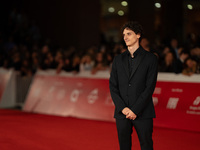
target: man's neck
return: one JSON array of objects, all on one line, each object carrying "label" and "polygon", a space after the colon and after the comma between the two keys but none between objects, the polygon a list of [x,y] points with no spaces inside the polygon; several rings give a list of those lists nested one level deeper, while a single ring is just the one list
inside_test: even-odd
[{"label": "man's neck", "polygon": [[128,46],[128,49],[131,55],[131,57],[133,57],[133,53],[139,48],[139,44],[137,44],[133,46]]}]

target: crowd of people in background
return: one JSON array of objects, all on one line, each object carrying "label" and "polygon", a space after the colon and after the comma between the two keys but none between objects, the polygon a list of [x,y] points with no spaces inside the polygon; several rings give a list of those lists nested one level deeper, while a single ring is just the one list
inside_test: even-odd
[{"label": "crowd of people in background", "polygon": [[[28,20],[28,18],[20,14],[13,10],[9,16],[8,23],[4,27],[4,29],[0,29],[0,67],[8,69],[13,68],[17,71],[23,76],[31,76],[35,74],[39,70],[55,69],[57,74],[58,74],[62,71],[77,73],[85,71],[89,71],[94,74],[101,70],[110,70],[112,65],[113,58],[117,55],[127,50],[123,42],[112,44],[106,43],[102,43],[98,46],[92,46],[87,49],[83,50],[77,50],[75,46],[70,46],[66,48],[62,48],[58,46],[52,46],[48,40],[43,40],[39,30],[34,21],[30,23]],[[141,39],[140,44],[144,49],[153,53],[158,57],[159,65],[158,72],[166,72],[181,73],[189,76],[196,73],[200,73],[200,41],[198,35],[191,34],[187,39],[185,43],[181,45],[178,42],[177,38],[172,38],[166,42],[161,42],[158,44],[150,43],[148,39],[144,37]],[[155,45],[152,47],[149,45]]]}]

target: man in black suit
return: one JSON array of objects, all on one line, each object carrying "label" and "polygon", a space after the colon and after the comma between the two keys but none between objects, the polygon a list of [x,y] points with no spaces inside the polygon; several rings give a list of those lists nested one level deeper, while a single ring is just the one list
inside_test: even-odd
[{"label": "man in black suit", "polygon": [[153,150],[153,142],[152,138],[153,128],[153,118],[155,118],[155,112],[152,97],[156,83],[157,77],[157,68],[158,64],[157,62],[157,58],[154,54],[144,50],[139,44],[139,40],[142,34],[142,28],[140,24],[136,22],[127,22],[122,28],[125,43],[127,47],[127,51],[121,54],[116,56],[113,61],[109,82],[111,96],[115,105],[115,111],[114,116],[116,120],[120,150],[131,150],[132,141],[131,137],[133,125],[136,131],[140,142],[141,150]]}]

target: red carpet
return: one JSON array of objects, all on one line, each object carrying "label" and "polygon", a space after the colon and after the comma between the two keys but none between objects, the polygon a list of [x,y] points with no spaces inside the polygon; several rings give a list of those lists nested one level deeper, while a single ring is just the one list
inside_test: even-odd
[{"label": "red carpet", "polygon": [[[95,121],[72,118],[45,115],[37,114],[25,113],[20,111],[14,110],[8,110],[2,109],[0,112],[0,150],[119,150],[115,123],[107,122]],[[154,146],[155,150],[200,150],[200,133],[191,132],[179,130],[175,130],[160,128],[155,127],[153,135],[154,142]],[[136,137],[136,133],[134,131],[133,142],[133,150],[139,150],[139,143]]]}]

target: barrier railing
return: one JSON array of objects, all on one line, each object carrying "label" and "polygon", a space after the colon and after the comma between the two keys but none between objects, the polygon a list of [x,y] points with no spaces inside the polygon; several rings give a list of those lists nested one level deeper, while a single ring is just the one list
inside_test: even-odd
[{"label": "barrier railing", "polygon": [[[54,115],[78,117],[81,118],[108,121],[114,121],[113,117],[114,107],[109,90],[109,84],[108,80],[109,76],[109,72],[99,72],[95,75],[91,75],[90,72],[84,72],[77,74],[62,72],[58,76],[53,69],[45,72],[42,71],[38,72],[35,76],[23,109],[24,111]],[[180,74],[160,73],[158,75],[158,81],[153,96],[154,103],[157,117],[154,122],[154,126],[173,128],[197,131],[200,131],[200,91],[199,93],[200,85],[200,75],[195,75],[188,77]]]}]

